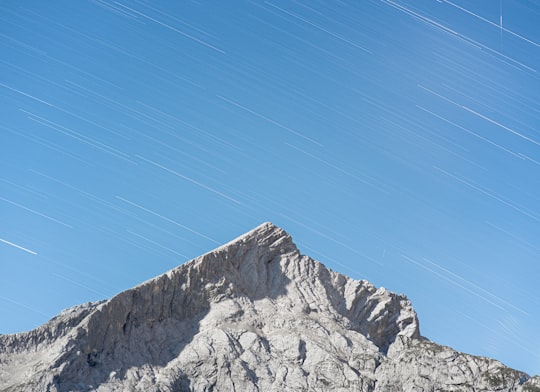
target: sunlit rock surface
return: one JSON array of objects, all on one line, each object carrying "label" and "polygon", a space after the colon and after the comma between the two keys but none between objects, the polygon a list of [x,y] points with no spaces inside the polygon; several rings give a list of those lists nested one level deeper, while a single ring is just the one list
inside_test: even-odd
[{"label": "sunlit rock surface", "polygon": [[301,255],[287,233],[270,223],[266,223],[230,243],[103,302],[86,304],[70,308],[36,330],[13,335],[0,335],[0,391],[264,391],[509,391],[540,392],[540,380],[506,367],[495,360],[463,354],[421,338],[416,312],[407,298],[376,287],[366,281],[357,281],[332,271],[309,257]]}]

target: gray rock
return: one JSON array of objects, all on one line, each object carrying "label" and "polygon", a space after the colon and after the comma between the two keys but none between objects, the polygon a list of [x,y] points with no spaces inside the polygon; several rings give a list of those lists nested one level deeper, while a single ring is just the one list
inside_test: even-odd
[{"label": "gray rock", "polygon": [[508,368],[494,360],[463,354],[421,338],[416,312],[407,298],[376,287],[366,281],[357,281],[330,270],[307,256],[301,255],[287,233],[270,223],[266,223],[230,243],[103,302],[81,305],[67,310],[34,331],[11,335],[0,335],[0,391],[160,391],[496,391],[540,392],[540,379]]}]

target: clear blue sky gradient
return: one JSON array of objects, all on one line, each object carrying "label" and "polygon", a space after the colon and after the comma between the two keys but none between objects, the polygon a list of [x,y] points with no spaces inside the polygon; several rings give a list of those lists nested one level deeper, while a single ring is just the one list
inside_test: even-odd
[{"label": "clear blue sky gradient", "polygon": [[540,296],[538,286],[540,275],[540,3],[526,0],[430,1],[373,0],[351,1],[150,1],[146,0],[42,1],[5,0],[0,3],[0,334],[33,329],[66,307],[106,298],[210,250],[268,220],[288,230],[302,251],[335,270],[409,296],[419,315],[423,334],[432,340],[472,354],[489,356],[531,374],[540,374]]}]

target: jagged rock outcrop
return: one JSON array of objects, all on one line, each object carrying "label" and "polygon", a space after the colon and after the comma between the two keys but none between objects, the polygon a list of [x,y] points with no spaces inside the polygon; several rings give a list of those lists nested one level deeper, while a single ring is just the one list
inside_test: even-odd
[{"label": "jagged rock outcrop", "polygon": [[36,330],[13,335],[0,335],[0,391],[160,391],[506,391],[540,392],[540,379],[512,370],[493,360],[463,354],[421,338],[416,314],[407,298],[373,286],[369,282],[353,280],[330,270],[307,256],[301,255],[287,233],[270,223],[265,223],[242,237],[106,301],[78,306],[67,310]]}]

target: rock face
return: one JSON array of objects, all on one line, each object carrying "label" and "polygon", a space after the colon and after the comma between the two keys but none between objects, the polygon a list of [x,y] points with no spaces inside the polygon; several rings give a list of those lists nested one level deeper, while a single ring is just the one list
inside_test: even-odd
[{"label": "rock face", "polygon": [[330,270],[307,256],[301,255],[287,233],[270,223],[265,223],[247,234],[215,250],[103,302],[85,304],[68,309],[36,330],[12,335],[0,335],[0,391],[160,391],[509,391],[540,392],[540,379],[508,368],[495,360],[463,354],[421,338],[416,314],[407,298],[373,286],[369,282],[353,280]]}]

